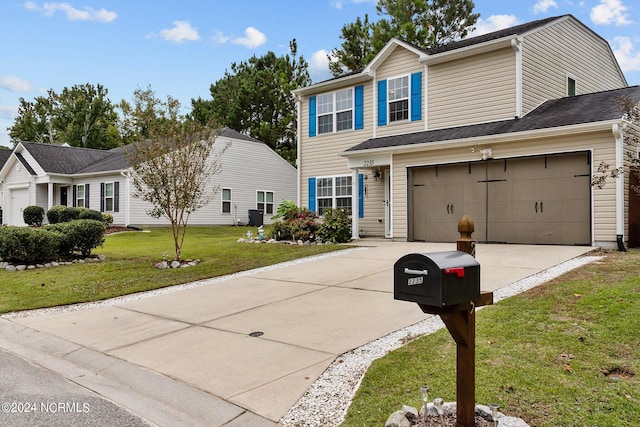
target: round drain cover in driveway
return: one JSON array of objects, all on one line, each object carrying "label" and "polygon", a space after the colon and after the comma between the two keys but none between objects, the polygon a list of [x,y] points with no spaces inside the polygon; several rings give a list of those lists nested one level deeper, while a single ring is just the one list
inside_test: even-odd
[{"label": "round drain cover in driveway", "polygon": [[254,337],[258,337],[263,335],[265,333],[258,331],[254,332],[253,332],[249,334],[249,336]]}]

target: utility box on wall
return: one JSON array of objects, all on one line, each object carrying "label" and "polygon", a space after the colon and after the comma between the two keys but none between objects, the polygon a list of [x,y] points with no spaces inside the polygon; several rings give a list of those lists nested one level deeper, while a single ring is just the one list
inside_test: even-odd
[{"label": "utility box on wall", "polygon": [[414,302],[425,305],[436,307],[442,307],[472,302],[477,300],[480,295],[480,266],[473,256],[461,251],[448,251],[422,254],[408,254],[398,259],[394,265],[394,299]]}]

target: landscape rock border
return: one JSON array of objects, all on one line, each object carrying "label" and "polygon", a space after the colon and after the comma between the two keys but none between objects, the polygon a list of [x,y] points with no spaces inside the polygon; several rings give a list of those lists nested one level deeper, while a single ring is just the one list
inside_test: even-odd
[{"label": "landscape rock border", "polygon": [[43,263],[19,264],[12,263],[4,261],[0,261],[0,269],[3,269],[7,271],[26,271],[30,270],[76,264],[104,262],[106,260],[106,256],[102,254],[99,255],[82,258],[73,259],[68,261],[62,261],[62,260]]}]

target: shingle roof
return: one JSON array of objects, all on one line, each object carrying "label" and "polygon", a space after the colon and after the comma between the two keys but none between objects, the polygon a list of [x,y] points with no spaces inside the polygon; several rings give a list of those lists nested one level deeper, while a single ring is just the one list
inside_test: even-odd
[{"label": "shingle roof", "polygon": [[640,85],[625,88],[552,100],[546,102],[522,118],[459,127],[439,129],[408,134],[369,139],[353,147],[349,148],[346,152],[393,147],[410,146],[410,145],[513,133],[614,120],[623,118],[623,110],[618,101],[623,97],[628,97],[635,103],[640,102]]},{"label": "shingle roof", "polygon": [[489,33],[474,37],[453,42],[437,47],[425,50],[424,51],[430,55],[441,53],[491,41],[511,36],[525,33],[548,24],[553,21],[566,17],[572,17],[572,15],[562,15],[534,21]]},{"label": "shingle roof", "polygon": [[59,145],[29,142],[23,142],[21,143],[30,154],[47,173],[62,174],[71,174],[75,173],[79,170],[106,158],[110,155],[110,151],[73,147]]},{"label": "shingle roof", "polygon": [[12,150],[6,149],[0,149],[0,169],[1,169],[9,158],[12,152]]}]

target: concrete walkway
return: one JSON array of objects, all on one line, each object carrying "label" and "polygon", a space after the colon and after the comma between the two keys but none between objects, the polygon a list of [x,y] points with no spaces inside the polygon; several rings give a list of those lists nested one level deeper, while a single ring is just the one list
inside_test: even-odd
[{"label": "concrete walkway", "polygon": [[[24,317],[6,315],[0,323],[0,347],[32,360],[98,392],[158,425],[190,425],[266,426],[278,421],[337,356],[427,317],[414,303],[393,300],[393,264],[399,257],[412,252],[423,253],[456,249],[453,244],[407,243],[365,240],[359,244],[370,246],[258,270],[226,278],[203,281],[188,289],[147,297],[111,300],[92,308]],[[477,258],[481,266],[482,290],[495,290],[590,251],[589,247],[477,245]]]}]

